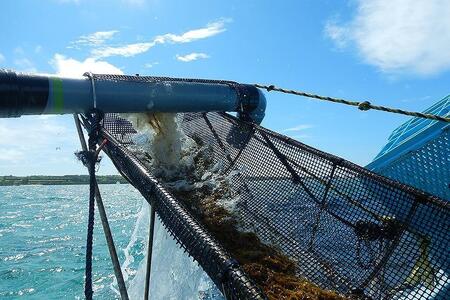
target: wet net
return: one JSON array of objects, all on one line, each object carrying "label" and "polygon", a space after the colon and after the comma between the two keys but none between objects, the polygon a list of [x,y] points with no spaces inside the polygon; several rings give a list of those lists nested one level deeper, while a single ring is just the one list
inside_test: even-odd
[{"label": "wet net", "polygon": [[[411,187],[378,175],[343,159],[323,152],[259,126],[240,121],[230,115],[219,113],[187,113],[182,115],[182,128],[187,136],[212,146],[214,160],[226,164],[225,173],[238,169],[240,175],[233,177],[232,191],[241,197],[238,206],[243,229],[256,233],[261,240],[276,248],[295,262],[297,276],[304,278],[324,289],[335,291],[344,296],[368,299],[444,299],[449,297],[450,274],[449,249],[450,208],[449,203]],[[193,214],[164,188],[164,183],[157,180],[131,150],[135,131],[130,123],[114,114],[106,114],[103,123],[102,138],[108,139],[106,152],[118,169],[142,194],[154,206],[161,221],[176,240],[202,267],[228,299],[265,299],[264,292],[229,253]]]}]

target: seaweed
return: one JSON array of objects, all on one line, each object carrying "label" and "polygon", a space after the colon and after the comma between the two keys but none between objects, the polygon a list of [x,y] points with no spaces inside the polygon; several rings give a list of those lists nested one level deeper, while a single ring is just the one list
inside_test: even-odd
[{"label": "seaweed", "polygon": [[[160,115],[156,120],[149,120],[150,116],[137,114],[132,116],[136,126],[139,120],[153,128],[155,134],[152,141],[148,144],[150,152],[158,157],[149,158],[144,153],[140,153],[141,158],[148,163],[154,174],[165,186],[210,232],[239,263],[247,273],[262,289],[269,299],[308,299],[312,300],[345,299],[345,297],[333,291],[325,290],[297,274],[297,267],[295,261],[285,255],[275,246],[264,243],[254,232],[243,231],[238,228],[239,223],[238,210],[233,208],[234,197],[231,187],[230,173],[226,176],[222,174],[223,166],[220,161],[214,164],[214,152],[212,146],[204,143],[200,137],[194,136],[187,138],[180,129],[169,134],[160,129],[164,126],[168,128],[177,128],[176,121],[173,116]],[[164,151],[154,151],[157,147],[182,144],[174,142],[178,139],[186,141],[189,139],[192,143],[181,150],[176,172],[168,171],[169,165],[160,164],[167,161],[164,157]],[[192,164],[182,164],[190,160]]]},{"label": "seaweed", "polygon": [[[196,217],[239,263],[246,272],[262,289],[269,299],[346,299],[334,291],[325,290],[297,274],[296,271],[297,267],[295,262],[279,250],[276,246],[265,244],[255,233],[239,230],[238,226],[239,222],[233,212],[227,209],[221,204],[222,200],[230,197],[231,190],[228,184],[220,184],[216,187],[204,186],[187,191],[180,191],[167,184],[167,188],[177,199],[181,200],[185,207]],[[200,180],[198,176],[211,169],[212,162],[211,157],[200,151],[194,158],[196,172],[190,172],[185,180],[193,185]],[[168,180],[163,178],[163,182]]]}]

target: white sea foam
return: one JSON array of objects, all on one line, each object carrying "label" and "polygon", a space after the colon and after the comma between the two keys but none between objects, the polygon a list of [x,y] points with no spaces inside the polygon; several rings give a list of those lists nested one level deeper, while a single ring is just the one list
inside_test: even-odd
[{"label": "white sea foam", "polygon": [[167,168],[174,168],[179,164],[181,156],[182,146],[182,134],[177,121],[176,114],[166,113],[138,113],[134,114],[129,114],[121,115],[132,123],[135,129],[139,131],[141,134],[136,142],[148,152],[154,160],[152,164],[156,167],[159,166]]},{"label": "white sea foam", "polygon": [[205,160],[211,160],[213,155],[212,145],[199,145],[192,139],[185,135],[181,128],[179,121],[176,114],[166,113],[138,113],[121,115],[129,120],[138,132],[133,141],[139,147],[139,151],[143,151],[149,155],[151,160],[142,156],[143,160],[148,162],[148,165],[156,176],[163,179],[167,187],[174,191],[181,192],[186,191],[199,190],[205,188],[212,193],[221,188],[227,191],[217,203],[222,206],[232,214],[235,214],[240,199],[238,195],[232,195],[229,187],[233,177],[239,175],[240,170],[231,171],[227,176],[223,175],[224,165],[222,161],[218,161],[213,165],[204,166],[200,167],[195,165],[194,160],[200,156]]}]

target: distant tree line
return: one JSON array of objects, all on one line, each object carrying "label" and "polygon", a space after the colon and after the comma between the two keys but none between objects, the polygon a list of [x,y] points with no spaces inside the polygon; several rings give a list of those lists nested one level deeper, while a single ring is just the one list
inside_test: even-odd
[{"label": "distant tree line", "polygon": [[[20,177],[22,176],[14,176],[10,175],[8,176],[0,176],[0,186],[25,185],[80,185],[89,184],[89,175],[75,175],[53,176],[45,176],[37,175]],[[118,175],[100,175],[96,176],[99,184],[114,184],[118,183],[123,184],[128,183],[122,176]]]}]

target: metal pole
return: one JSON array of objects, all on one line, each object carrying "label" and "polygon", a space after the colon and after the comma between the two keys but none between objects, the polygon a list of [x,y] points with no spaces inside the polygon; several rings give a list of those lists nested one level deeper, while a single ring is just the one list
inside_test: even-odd
[{"label": "metal pole", "polygon": [[[116,279],[118,283],[119,291],[123,300],[128,300],[129,298],[127,292],[125,283],[121,269],[120,264],[116,250],[106,213],[99,190],[97,182],[95,182],[95,197],[101,220],[104,232],[111,258]],[[81,145],[83,151],[87,151],[87,146],[78,116],[74,113],[74,118]]]},{"label": "metal pole", "polygon": [[150,207],[150,221],[149,238],[148,242],[147,261],[146,278],[145,285],[145,289],[144,300],[148,300],[149,298],[150,277],[151,273],[151,262],[152,258],[153,242],[154,230],[155,216],[155,212],[154,207],[152,204]]},{"label": "metal pole", "polygon": [[40,74],[26,74],[0,69],[0,117],[18,117],[22,115],[61,114],[87,113],[97,108],[104,113],[125,113],[158,112],[174,113],[185,112],[237,112],[240,119],[260,123],[265,116],[266,101],[262,91],[251,85],[219,80],[186,79],[180,78],[128,76],[114,77],[106,75],[95,75],[87,73],[85,77],[71,78]]},{"label": "metal pole", "polygon": [[95,190],[96,201],[102,223],[103,228],[107,242],[108,247],[113,264],[114,272],[118,283],[119,291],[123,300],[129,300],[126,287],[119,261],[109,224],[106,213],[99,190],[97,182],[95,183],[96,191]]}]

